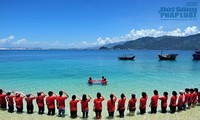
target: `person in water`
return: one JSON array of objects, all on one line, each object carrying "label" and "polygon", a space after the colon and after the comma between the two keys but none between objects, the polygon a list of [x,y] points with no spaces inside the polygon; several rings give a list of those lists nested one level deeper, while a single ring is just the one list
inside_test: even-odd
[{"label": "person in water", "polygon": [[159,97],[158,92],[157,90],[154,90],[153,94],[154,92],[154,94],[151,99],[150,105],[149,105],[151,108],[151,113],[156,113],[157,112],[158,100]]},{"label": "person in water", "polygon": [[136,105],[137,99],[135,94],[132,94],[131,97],[130,101],[129,99],[127,110],[128,109],[130,113],[129,114],[130,116],[134,116],[135,115]]},{"label": "person in water", "polygon": [[25,95],[21,92],[17,92],[16,95],[15,99],[14,97],[15,103],[16,105],[17,113],[22,113],[23,111],[23,98],[25,98]]},{"label": "person in water", "polygon": [[170,111],[171,113],[175,113],[176,111],[176,106],[177,96],[177,92],[175,91],[172,92],[172,98],[171,96],[169,107],[170,107]]},{"label": "person in water", "polygon": [[38,114],[43,114],[44,112],[44,99],[46,95],[45,93],[41,91],[42,92],[37,92],[36,102],[38,106]]},{"label": "person in water", "polygon": [[118,100],[118,109],[116,109],[120,112],[119,113],[120,118],[123,118],[124,117],[125,105],[126,98],[124,94],[122,92],[121,97],[122,98]]},{"label": "person in water", "polygon": [[[72,95],[72,100],[70,102],[70,110],[71,118],[76,118],[77,116],[77,103],[82,100],[77,96],[76,95]],[[79,100],[76,99],[77,97],[78,99]]]},{"label": "person in water", "polygon": [[101,118],[102,106],[102,101],[104,101],[104,97],[100,95],[102,94],[98,92],[97,94],[97,98],[94,99],[94,104],[93,111],[95,111],[96,117],[96,119],[100,119]]},{"label": "person in water", "polygon": [[107,83],[107,81],[105,77],[103,75],[102,78],[102,85],[106,85]]},{"label": "person in water", "polygon": [[167,104],[168,96],[168,92],[164,92],[162,97],[159,97],[159,98],[161,101],[161,111],[162,113],[166,113],[167,111],[166,112]]},{"label": "person in water", "polygon": [[91,86],[93,82],[92,83],[92,78],[90,76],[88,82]]},{"label": "person in water", "polygon": [[82,117],[84,118],[88,118],[88,114],[89,110],[88,103],[90,102],[91,98],[88,94],[88,98],[90,99],[87,99],[87,95],[85,94],[83,94],[81,101],[81,103],[82,115],[83,113]]},{"label": "person in water", "polygon": [[[58,111],[58,116],[65,116],[65,100],[69,97],[67,93],[64,91],[59,91],[59,96],[57,96],[57,100],[56,98]],[[62,95],[65,94],[65,96]]]},{"label": "person in water", "polygon": [[107,101],[107,107],[109,118],[113,118],[114,116],[115,107],[115,103],[117,99],[117,98],[112,92],[110,95],[110,100]]},{"label": "person in water", "polygon": [[6,96],[6,91],[5,91],[1,89],[0,90],[0,109],[5,110],[6,110],[7,105],[6,102],[6,98],[5,100]]},{"label": "person in water", "polygon": [[9,113],[13,113],[14,111],[14,99],[13,101],[14,97],[16,97],[14,94],[15,94],[14,91],[12,91],[13,95],[12,96],[11,92],[7,92],[6,95],[6,99],[8,103],[8,111]]},{"label": "person in water", "polygon": [[[49,91],[48,94],[50,96],[46,97],[46,102],[48,110],[48,115],[55,115],[55,101],[57,97],[56,93],[52,92],[54,91]],[[55,96],[53,96],[54,93]]]},{"label": "person in water", "polygon": [[142,115],[146,113],[146,104],[148,97],[148,95],[144,92],[142,92],[142,97],[140,99],[140,107],[139,105],[140,110],[140,114],[142,114]]},{"label": "person in water", "polygon": [[27,94],[25,100],[27,103],[27,112],[28,114],[32,114],[33,112],[34,107],[33,104],[33,100],[37,97],[31,93],[29,94]]}]

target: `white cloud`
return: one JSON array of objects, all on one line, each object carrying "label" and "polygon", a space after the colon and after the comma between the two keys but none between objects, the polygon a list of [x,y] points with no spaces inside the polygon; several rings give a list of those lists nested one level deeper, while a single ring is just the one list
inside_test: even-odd
[{"label": "white cloud", "polygon": [[11,42],[15,37],[12,35],[10,35],[10,36],[6,38],[0,39],[0,45],[3,44],[7,44]]},{"label": "white cloud", "polygon": [[28,41],[25,39],[23,38],[15,42],[13,42],[13,45],[24,45],[28,44]]},{"label": "white cloud", "polygon": [[189,35],[198,33],[198,29],[197,26],[193,26],[191,27],[187,27],[184,31],[186,35]]},{"label": "white cloud", "polygon": [[199,33],[199,31],[197,27],[197,26],[188,27],[183,30],[182,30],[179,28],[177,28],[173,30],[169,31],[165,31],[163,30],[163,26],[160,26],[157,30],[155,29],[144,29],[138,30],[132,29],[129,33],[119,37],[110,38],[108,37],[104,38],[100,37],[97,39],[95,43],[98,45],[106,45],[104,44],[119,42],[124,41],[133,40],[143,37],[148,37],[146,36],[153,37],[158,37],[166,35],[167,36],[186,36]]}]

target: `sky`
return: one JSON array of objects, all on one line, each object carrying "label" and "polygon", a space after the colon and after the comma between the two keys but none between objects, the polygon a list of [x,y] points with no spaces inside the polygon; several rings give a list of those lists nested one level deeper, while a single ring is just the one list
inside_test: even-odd
[{"label": "sky", "polygon": [[[199,33],[200,25],[199,4],[198,0],[0,0],[0,47],[30,47],[53,48],[85,48],[105,45],[105,44],[123,41],[134,40],[138,38],[148,36],[157,37],[165,35],[180,36],[186,36]],[[167,18],[165,13],[174,13],[171,8],[176,8],[180,6],[179,14],[190,13],[195,15],[195,17],[182,17],[174,18],[173,16]],[[192,8],[192,10],[186,10],[181,8]],[[160,10],[163,8],[164,12]]]}]

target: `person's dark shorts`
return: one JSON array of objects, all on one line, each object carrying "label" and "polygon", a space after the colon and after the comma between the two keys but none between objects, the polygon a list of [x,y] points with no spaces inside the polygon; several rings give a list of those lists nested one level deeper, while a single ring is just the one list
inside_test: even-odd
[{"label": "person's dark shorts", "polygon": [[6,105],[7,107],[6,103],[4,104],[0,104],[0,108],[6,109]]}]

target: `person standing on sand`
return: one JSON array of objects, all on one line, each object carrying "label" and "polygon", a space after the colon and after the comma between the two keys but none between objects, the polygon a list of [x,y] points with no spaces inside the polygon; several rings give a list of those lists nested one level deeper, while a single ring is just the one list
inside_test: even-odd
[{"label": "person standing on sand", "polygon": [[[78,96],[74,95],[73,94],[72,99],[70,102],[70,110],[71,118],[76,118],[77,116],[77,104],[80,100],[81,102],[81,100]],[[78,98],[78,100],[75,99]]]},{"label": "person standing on sand", "polygon": [[89,110],[88,103],[90,102],[91,98],[88,94],[89,99],[87,99],[87,95],[85,94],[83,94],[81,102],[81,107],[83,115],[83,118],[88,118],[88,114]]},{"label": "person standing on sand", "polygon": [[[50,96],[46,97],[46,102],[48,110],[48,115],[55,115],[55,101],[57,96],[56,93],[55,93],[51,91],[49,91],[48,94]],[[55,96],[53,96],[54,93]]]},{"label": "person standing on sand", "polygon": [[96,117],[96,119],[100,119],[101,118],[102,106],[102,101],[104,101],[104,97],[100,95],[102,94],[98,92],[97,95],[97,97],[98,98],[94,99],[94,104],[93,111],[95,111]]},{"label": "person standing on sand", "polygon": [[23,111],[23,98],[25,98],[25,95],[21,92],[17,92],[16,95],[16,97],[14,98],[17,110],[17,113],[22,113]]},{"label": "person standing on sand", "polygon": [[107,108],[109,116],[109,118],[113,118],[114,116],[115,107],[115,103],[117,99],[115,95],[112,93],[110,95],[110,100],[107,101]]},{"label": "person standing on sand", "polygon": [[188,106],[189,109],[190,100],[189,102],[190,99],[189,88],[186,88],[185,91],[185,100],[184,102],[185,106],[185,110]]},{"label": "person standing on sand", "polygon": [[[65,116],[65,100],[69,97],[67,93],[63,91],[59,91],[59,95],[56,99],[57,101],[58,115],[61,116]],[[65,96],[62,96],[64,92]]]},{"label": "person standing on sand", "polygon": [[[6,106],[7,107],[5,96],[6,97],[6,92],[4,90],[0,89],[0,109],[5,110],[6,110]],[[4,92],[5,94],[3,94]]]},{"label": "person standing on sand", "polygon": [[175,113],[176,111],[176,103],[177,97],[177,93],[178,92],[174,91],[172,92],[172,96],[170,100],[170,106],[169,104],[170,110],[171,113]]},{"label": "person standing on sand", "polygon": [[44,100],[45,96],[46,96],[44,92],[39,92],[37,93],[36,102],[38,106],[38,114],[43,114],[44,112]]},{"label": "person standing on sand", "polygon": [[132,94],[131,97],[130,101],[129,99],[127,110],[128,109],[130,113],[130,116],[134,116],[135,115],[136,105],[137,99],[135,94]]},{"label": "person standing on sand", "polygon": [[166,113],[167,111],[166,112],[167,104],[168,96],[168,92],[164,92],[163,95],[164,96],[159,98],[161,101],[161,111],[162,113]]},{"label": "person standing on sand", "polygon": [[148,95],[144,92],[142,92],[142,96],[140,100],[140,107],[139,105],[140,110],[140,114],[142,114],[142,116],[145,112],[146,114],[146,104],[148,97]]},{"label": "person standing on sand", "polygon": [[123,118],[124,117],[125,105],[126,98],[124,94],[122,92],[121,97],[122,98],[118,100],[118,109],[117,109],[119,112],[120,118]]},{"label": "person standing on sand", "polygon": [[179,93],[180,94],[178,98],[178,102],[177,107],[178,107],[178,111],[182,111],[184,106],[184,93],[181,89]]},{"label": "person standing on sand", "polygon": [[154,90],[154,96],[152,96],[151,101],[149,107],[151,107],[151,113],[156,113],[157,112],[158,100],[159,97],[158,92],[157,90]]},{"label": "person standing on sand", "polygon": [[28,114],[32,114],[33,112],[34,107],[33,104],[33,100],[37,97],[31,93],[29,94],[27,94],[25,99],[27,103],[27,112]]},{"label": "person standing on sand", "polygon": [[194,105],[195,93],[193,88],[191,88],[190,91],[190,99],[191,107],[195,106]]},{"label": "person standing on sand", "polygon": [[197,105],[198,101],[198,88],[194,88],[194,98],[193,107],[195,107]]},{"label": "person standing on sand", "polygon": [[[6,99],[8,103],[8,111],[9,113],[13,113],[14,111],[14,100],[13,99],[15,96],[16,95],[11,95],[11,92],[8,92],[7,91],[6,96],[7,94]],[[12,91],[13,94],[14,94],[14,91]]]}]

